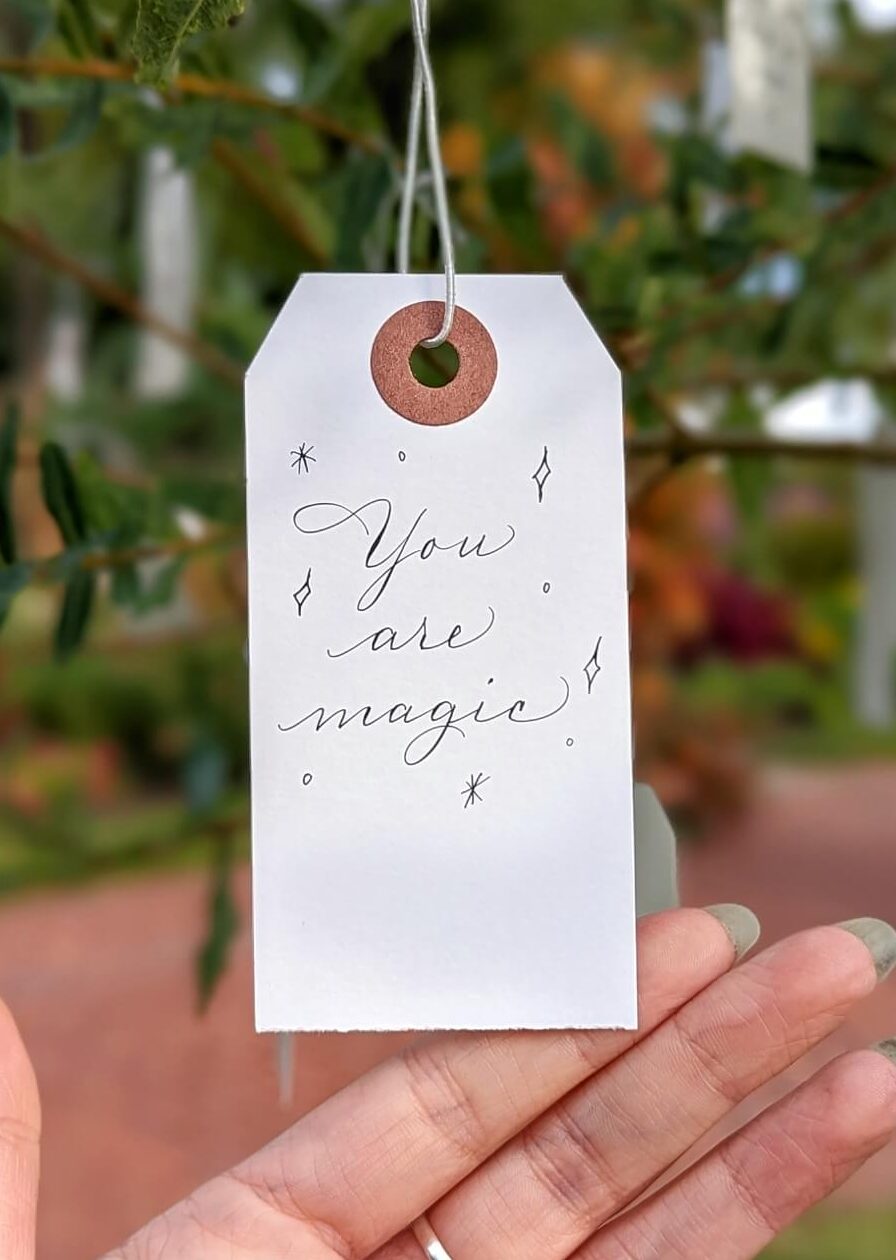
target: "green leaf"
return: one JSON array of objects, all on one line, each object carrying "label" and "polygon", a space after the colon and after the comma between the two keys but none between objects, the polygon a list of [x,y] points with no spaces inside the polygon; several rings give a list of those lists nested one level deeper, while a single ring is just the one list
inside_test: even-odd
[{"label": "green leaf", "polygon": [[334,270],[365,271],[363,247],[368,230],[376,221],[378,212],[391,187],[391,171],[384,155],[356,155],[347,170],[336,245],[332,265]]},{"label": "green leaf", "polygon": [[138,67],[137,77],[140,82],[158,85],[163,84],[171,75],[182,45],[187,38],[195,34],[223,29],[244,12],[244,0],[140,0],[132,48]]},{"label": "green leaf", "polygon": [[24,563],[17,563],[0,570],[0,626],[4,622],[9,612],[14,598],[27,584],[31,574],[31,566]]},{"label": "green leaf", "polygon": [[184,769],[185,787],[190,808],[198,814],[210,810],[220,798],[226,784],[228,764],[225,750],[217,740],[209,736],[203,736],[195,744],[187,757]]},{"label": "green leaf", "polygon": [[233,525],[241,524],[245,519],[245,487],[234,483],[234,479],[221,479],[207,473],[202,481],[197,475],[187,476],[176,475],[166,478],[163,484],[166,501],[174,508],[187,507],[212,520]]},{"label": "green leaf", "polygon": [[76,480],[66,453],[57,443],[45,443],[40,452],[41,485],[44,502],[57,524],[65,544],[70,545],[86,539],[86,520]]},{"label": "green leaf", "polygon": [[17,136],[16,113],[15,107],[4,82],[0,78],[0,158],[6,156],[15,149]]},{"label": "green leaf", "polygon": [[728,476],[746,529],[763,523],[767,498],[773,482],[773,471],[769,461],[758,459],[733,459],[728,462]]},{"label": "green leaf", "polygon": [[21,41],[21,52],[27,52],[33,50],[46,38],[52,35],[56,22],[55,6],[44,0],[7,0],[5,7],[8,14],[8,28],[15,27],[17,42]]},{"label": "green leaf", "polygon": [[407,30],[411,22],[410,7],[405,0],[382,0],[378,3],[357,4],[349,9],[339,33],[339,44],[347,62],[357,65],[366,65],[386,52],[398,35]]},{"label": "green leaf", "polygon": [[135,563],[127,563],[116,566],[113,570],[111,576],[110,595],[113,603],[121,607],[132,607],[136,605],[140,597],[141,590],[139,569]]},{"label": "green leaf", "polygon": [[133,603],[134,610],[138,616],[157,608],[166,606],[174,597],[178,580],[184,565],[184,558],[177,558],[154,570],[151,574],[143,573],[141,579],[141,587]]},{"label": "green leaf", "polygon": [[80,499],[84,510],[86,536],[96,541],[103,540],[109,548],[119,549],[136,544],[148,528],[149,496],[143,488],[111,482],[94,457],[83,451],[78,457],[74,468]]},{"label": "green leaf", "polygon": [[43,155],[48,152],[59,153],[78,146],[90,137],[99,123],[106,94],[105,85],[101,82],[89,82],[79,86],[70,112],[55,141],[49,149],[43,149]]},{"label": "green leaf", "polygon": [[19,410],[13,403],[7,407],[5,419],[0,427],[0,556],[8,564],[13,564],[16,558],[16,541],[11,499],[11,484],[16,462],[16,454],[19,423]]},{"label": "green leaf", "polygon": [[65,659],[79,647],[83,640],[89,621],[94,599],[96,584],[96,574],[92,571],[80,568],[68,580],[65,586],[62,607],[55,635],[55,649],[58,659]]},{"label": "green leaf", "polygon": [[62,0],[58,5],[58,16],[57,20],[60,34],[72,55],[78,58],[101,53],[101,39],[88,0]]},{"label": "green leaf", "polygon": [[491,154],[486,167],[487,183],[494,211],[504,230],[522,250],[533,253],[540,240],[541,234],[537,216],[538,200],[536,184],[524,142],[517,137],[500,144]]},{"label": "green leaf", "polygon": [[585,120],[565,97],[555,94],[550,100],[550,112],[560,142],[573,164],[592,186],[603,188],[611,187],[615,178],[614,157],[612,149],[606,138],[598,132],[592,124]]},{"label": "green leaf", "polygon": [[232,889],[232,861],[228,845],[222,848],[213,870],[209,898],[206,937],[198,952],[196,963],[200,1010],[205,1009],[225,968],[233,941],[238,931],[240,920]]},{"label": "green leaf", "polygon": [[346,9],[335,25],[335,36],[328,45],[309,46],[310,56],[307,77],[303,87],[303,100],[314,103],[333,93],[337,84],[356,75],[387,51],[410,24],[410,10],[407,0],[381,0],[377,3],[358,4]]},{"label": "green leaf", "polygon": [[53,582],[64,584],[78,571],[82,568],[91,548],[85,543],[77,543],[68,547],[48,561],[48,577]]},{"label": "green leaf", "polygon": [[317,61],[333,37],[333,26],[326,13],[319,10],[315,5],[304,0],[292,0],[289,13],[290,24],[303,48]]}]

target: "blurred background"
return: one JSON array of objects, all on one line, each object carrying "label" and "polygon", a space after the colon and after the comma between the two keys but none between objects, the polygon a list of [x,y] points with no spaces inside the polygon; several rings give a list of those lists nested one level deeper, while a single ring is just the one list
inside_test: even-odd
[{"label": "blurred background", "polygon": [[[0,810],[0,990],[21,1023],[43,1087],[46,1134],[40,1256],[88,1260],[393,1048],[394,1037],[297,1038],[295,1099],[278,1107],[272,1043],[253,1034],[248,920],[247,753],[241,374],[301,270],[390,270],[412,55],[407,0],[248,0],[133,4],[128,0],[6,0],[0,19]],[[896,0],[811,1],[815,166],[808,177],[731,146],[722,6],[706,0],[434,0],[432,41],[461,270],[563,271],[626,375],[637,775],[659,791],[681,833],[683,894],[689,902],[745,901],[762,916],[767,940],[817,921],[896,913],[896,492]],[[896,1253],[896,1153],[891,1150],[770,1252],[778,1260],[891,1260]],[[886,988],[812,1062],[896,1032],[896,1001]],[[417,267],[438,267],[427,183],[422,184],[414,250]]]}]

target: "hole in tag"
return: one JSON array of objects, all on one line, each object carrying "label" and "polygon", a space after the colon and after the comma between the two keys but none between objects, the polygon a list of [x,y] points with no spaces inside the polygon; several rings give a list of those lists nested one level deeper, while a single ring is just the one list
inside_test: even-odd
[{"label": "hole in tag", "polygon": [[370,369],[374,385],[385,403],[395,412],[416,424],[435,426],[455,424],[475,414],[489,397],[497,379],[498,361],[495,345],[489,332],[482,322],[461,306],[456,307],[450,342],[435,350],[427,350],[419,343],[435,336],[441,325],[445,304],[435,301],[424,301],[402,307],[387,319],[375,336],[370,352]]},{"label": "hole in tag", "polygon": [[458,352],[449,340],[434,348],[427,347],[421,342],[416,345],[409,356],[409,364],[414,377],[421,384],[430,388],[440,388],[450,383],[456,377],[460,364]]}]

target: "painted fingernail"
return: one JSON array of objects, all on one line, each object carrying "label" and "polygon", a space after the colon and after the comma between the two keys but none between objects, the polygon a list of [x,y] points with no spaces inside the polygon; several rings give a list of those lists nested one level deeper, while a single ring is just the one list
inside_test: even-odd
[{"label": "painted fingernail", "polygon": [[863,917],[844,922],[838,925],[863,942],[871,954],[879,980],[883,980],[896,966],[896,930],[883,920],[867,917]]},{"label": "painted fingernail", "polygon": [[736,960],[740,960],[758,941],[761,930],[759,921],[755,914],[745,906],[733,903],[708,906],[705,910],[719,921],[728,935],[734,947]]},{"label": "painted fingernail", "polygon": [[896,1065],[896,1037],[883,1040],[872,1047],[873,1050],[881,1054]]}]

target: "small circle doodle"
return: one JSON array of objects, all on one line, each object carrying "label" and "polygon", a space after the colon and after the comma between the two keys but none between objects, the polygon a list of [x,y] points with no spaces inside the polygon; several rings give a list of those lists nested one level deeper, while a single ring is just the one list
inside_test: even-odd
[{"label": "small circle doodle", "polygon": [[572,737],[568,738],[567,737],[566,743],[567,747],[569,747],[573,746],[575,741]]},{"label": "small circle doodle", "polygon": [[543,592],[546,594],[550,592],[551,586],[550,582],[546,581],[543,585]]},{"label": "small circle doodle", "polygon": [[304,786],[308,786],[312,782],[313,774],[308,772],[303,775],[302,782]]},{"label": "small circle doodle", "polygon": [[406,453],[403,451],[398,451],[398,458],[400,462],[404,462],[406,459]]}]

